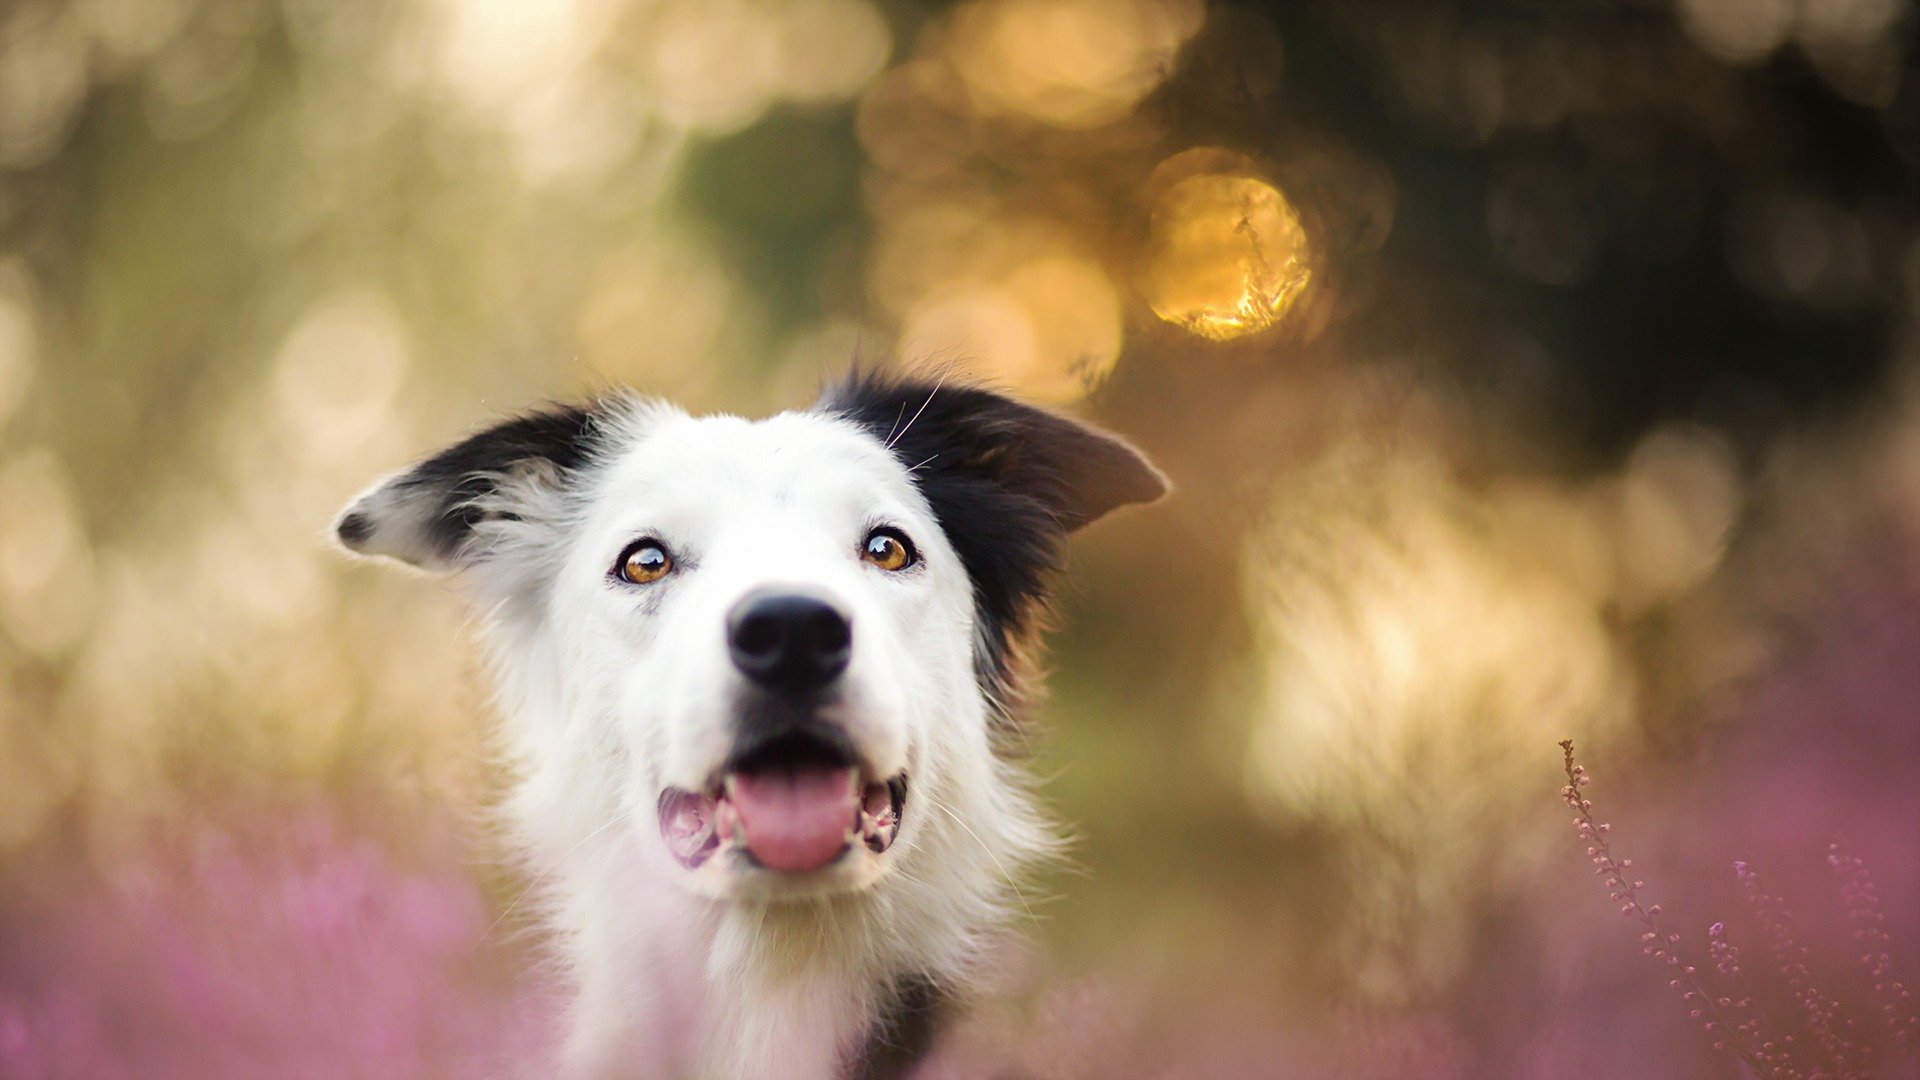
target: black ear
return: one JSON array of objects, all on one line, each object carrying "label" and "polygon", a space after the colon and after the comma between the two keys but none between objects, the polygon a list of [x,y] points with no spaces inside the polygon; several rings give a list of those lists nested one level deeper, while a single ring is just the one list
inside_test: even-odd
[{"label": "black ear", "polygon": [[346,548],[361,554],[391,557],[432,571],[453,570],[467,563],[474,553],[474,527],[490,518],[517,516],[518,511],[501,500],[503,487],[518,478],[537,482],[562,479],[589,461],[601,417],[599,409],[583,406],[565,406],[523,414],[482,431],[409,468],[382,479],[353,501],[336,520],[335,535]]},{"label": "black ear", "polygon": [[1009,687],[1013,645],[1032,628],[1034,612],[1044,603],[1048,573],[1056,566],[1064,537],[1123,505],[1153,501],[1169,491],[1168,480],[1127,442],[1093,427],[979,388],[866,374],[854,376],[825,393],[815,409],[850,420],[881,441],[911,474],[966,568],[974,586],[977,615],[988,650],[980,657],[982,678],[1001,697]]},{"label": "black ear", "polygon": [[1049,514],[1062,534],[1071,533],[1122,506],[1155,501],[1170,490],[1168,479],[1128,442],[1094,427],[977,387],[859,373],[825,393],[816,408],[850,418],[878,436],[925,487],[953,478],[992,484],[1032,502]]}]

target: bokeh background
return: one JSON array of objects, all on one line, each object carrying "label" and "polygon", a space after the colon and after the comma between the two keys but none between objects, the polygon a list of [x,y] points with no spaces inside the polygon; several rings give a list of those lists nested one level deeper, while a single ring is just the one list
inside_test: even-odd
[{"label": "bokeh background", "polygon": [[[1826,853],[1837,832],[1873,871],[1896,968],[1911,987],[1920,953],[1920,17],[1900,0],[1680,0],[1676,3],[1313,5],[1151,0],[403,0],[13,0],[0,7],[0,1074],[7,1076],[492,1076],[538,1055],[550,1013],[517,871],[487,838],[489,706],[457,589],[344,561],[324,541],[329,516],[368,479],[529,402],[625,383],[699,407],[755,413],[796,406],[853,362],[947,364],[1127,432],[1175,477],[1176,499],[1108,521],[1075,542],[1035,766],[1077,839],[1073,862],[1034,882],[990,999],[930,1067],[946,1076],[1734,1077],[1615,911],[1560,803],[1560,738],[1577,739],[1599,813],[1705,971],[1705,926],[1722,919],[1764,982],[1771,966],[1731,865],[1748,859],[1794,907],[1817,974],[1877,1048],[1873,997]],[[1761,1004],[1791,1025],[1796,1007],[1776,977]],[[1890,1041],[1868,1072],[1913,1075]]]}]

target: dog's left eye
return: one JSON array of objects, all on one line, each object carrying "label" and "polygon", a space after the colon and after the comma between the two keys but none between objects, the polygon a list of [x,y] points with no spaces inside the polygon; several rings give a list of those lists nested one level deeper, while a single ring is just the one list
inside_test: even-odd
[{"label": "dog's left eye", "polygon": [[649,584],[666,576],[673,566],[673,559],[659,542],[652,540],[642,540],[631,545],[623,552],[615,566],[615,573],[622,579],[633,584]]},{"label": "dog's left eye", "polygon": [[915,563],[918,557],[911,543],[903,533],[891,527],[882,527],[872,531],[864,541],[862,555],[864,560],[883,570],[892,571],[904,570]]}]

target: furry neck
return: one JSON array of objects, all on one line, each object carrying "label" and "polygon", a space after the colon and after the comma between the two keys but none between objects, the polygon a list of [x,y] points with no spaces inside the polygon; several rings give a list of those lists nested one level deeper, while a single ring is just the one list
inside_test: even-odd
[{"label": "furry neck", "polygon": [[885,882],[861,894],[773,904],[720,901],[694,896],[648,873],[620,839],[584,845],[557,885],[553,918],[577,990],[563,1070],[569,1076],[830,1077],[877,1073],[872,1064],[890,1057],[881,1051],[924,1042],[934,988],[952,985],[966,973],[953,965],[972,944],[965,929],[949,928],[945,958],[928,949],[930,935],[905,932],[896,922],[910,904]]}]

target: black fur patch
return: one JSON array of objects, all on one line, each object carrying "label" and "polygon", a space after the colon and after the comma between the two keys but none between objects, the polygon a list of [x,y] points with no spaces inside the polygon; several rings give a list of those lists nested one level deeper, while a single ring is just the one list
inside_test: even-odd
[{"label": "black fur patch", "polygon": [[340,519],[336,526],[337,534],[341,542],[351,548],[357,548],[371,537],[373,527],[370,519],[362,513],[355,512],[346,515]]},{"label": "black fur patch", "polygon": [[[442,558],[455,559],[485,512],[474,504],[494,491],[500,477],[532,462],[545,462],[563,472],[576,470],[588,460],[593,446],[597,414],[592,407],[569,405],[525,413],[480,432],[420,463],[399,481],[401,498],[428,497],[434,509],[425,526],[429,542]],[[351,543],[346,531],[355,516],[351,515],[340,523],[341,540]]]},{"label": "black fur patch", "polygon": [[879,1019],[859,1053],[850,1074],[858,1080],[891,1080],[908,1075],[932,1047],[949,998],[931,979],[921,975],[909,975],[896,980],[889,988],[888,998],[879,1011]]},{"label": "black fur patch", "polygon": [[1012,649],[1031,629],[1046,600],[1048,577],[1058,565],[1063,538],[1119,506],[1156,499],[1167,491],[1166,480],[1128,444],[1085,425],[980,388],[859,373],[825,393],[815,409],[851,419],[879,438],[911,473],[971,578],[987,653],[979,659],[982,684],[999,699],[1010,688]]}]

